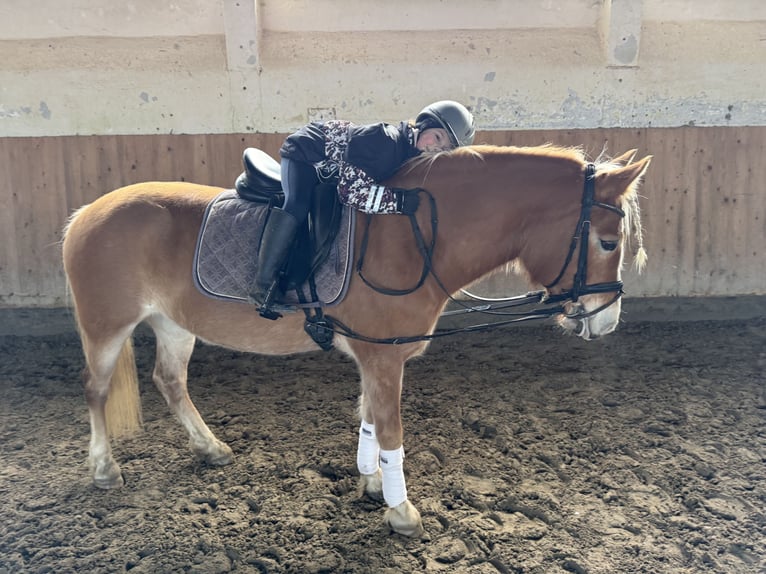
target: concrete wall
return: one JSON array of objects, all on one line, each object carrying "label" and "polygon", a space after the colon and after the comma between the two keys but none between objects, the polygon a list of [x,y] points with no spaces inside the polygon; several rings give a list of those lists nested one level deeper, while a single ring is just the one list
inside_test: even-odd
[{"label": "concrete wall", "polygon": [[[644,187],[643,211],[650,266],[641,278],[629,273],[625,281],[632,296],[766,294],[766,171],[760,168],[766,151],[766,3],[761,0],[393,0],[200,0],[105,2],[101,0],[1,0],[0,5],[0,306],[64,305],[65,287],[58,249],[61,228],[71,210],[118,186],[149,179],[184,179],[229,186],[239,170],[241,149],[254,144],[274,154],[284,135],[309,120],[336,117],[361,122],[410,118],[426,103],[443,97],[461,100],[474,110],[483,143],[526,145],[548,142],[582,146],[594,157],[605,147],[614,154],[633,147],[656,156]],[[489,296],[523,288],[509,277],[494,277],[480,287]]]},{"label": "concrete wall", "polygon": [[766,3],[761,0],[472,0],[389,0],[282,0],[278,1],[204,0],[105,2],[101,0],[36,0],[33,10],[27,0],[3,0],[0,11],[0,136],[118,134],[287,132],[310,119],[336,116],[358,121],[410,118],[427,102],[450,96],[474,108],[480,129],[570,129],[574,128],[762,125],[766,120],[766,91],[762,82],[766,56]]}]

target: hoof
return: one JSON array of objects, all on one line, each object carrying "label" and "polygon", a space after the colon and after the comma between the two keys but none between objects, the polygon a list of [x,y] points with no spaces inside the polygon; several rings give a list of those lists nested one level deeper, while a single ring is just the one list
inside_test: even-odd
[{"label": "hoof", "polygon": [[420,515],[418,511],[413,504],[407,500],[394,508],[390,508],[385,512],[384,520],[391,530],[399,534],[409,537],[421,537],[425,533]]},{"label": "hoof", "polygon": [[358,494],[359,498],[366,496],[371,499],[378,502],[383,502],[382,477],[382,473],[379,469],[376,473],[366,475],[364,474],[360,475]]},{"label": "hoof", "polygon": [[198,449],[192,448],[195,455],[201,460],[209,465],[222,466],[230,464],[233,460],[233,452],[229,446],[222,442],[218,441],[210,448]]},{"label": "hoof", "polygon": [[110,490],[122,487],[124,484],[124,480],[120,470],[116,464],[113,464],[108,470],[107,472],[94,474],[93,482],[96,487],[105,490]]}]

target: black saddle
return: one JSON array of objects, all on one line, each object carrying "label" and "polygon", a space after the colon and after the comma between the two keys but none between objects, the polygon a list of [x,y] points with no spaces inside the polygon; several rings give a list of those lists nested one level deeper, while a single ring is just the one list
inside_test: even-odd
[{"label": "black saddle", "polygon": [[[295,247],[289,257],[285,272],[283,290],[291,289],[304,283],[326,258],[340,227],[342,211],[342,206],[337,195],[337,180],[319,182],[312,195],[309,213],[306,224],[298,231]],[[236,179],[235,188],[238,195],[243,199],[259,203],[265,203],[272,207],[281,207],[285,201],[282,189],[280,164],[265,152],[256,148],[247,148],[243,155],[244,172]]]},{"label": "black saddle", "polygon": [[246,148],[243,155],[243,162],[245,170],[236,180],[235,187],[239,196],[243,199],[260,203],[270,203],[274,199],[283,202],[284,198],[282,191],[280,164],[265,152],[256,148]]}]

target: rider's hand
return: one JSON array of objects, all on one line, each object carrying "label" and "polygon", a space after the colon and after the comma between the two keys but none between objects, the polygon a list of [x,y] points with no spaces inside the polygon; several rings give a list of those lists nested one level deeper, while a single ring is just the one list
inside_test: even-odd
[{"label": "rider's hand", "polygon": [[394,194],[396,198],[396,205],[397,213],[408,215],[415,214],[420,204],[420,198],[419,194],[421,190],[416,188],[417,189],[394,189]]}]

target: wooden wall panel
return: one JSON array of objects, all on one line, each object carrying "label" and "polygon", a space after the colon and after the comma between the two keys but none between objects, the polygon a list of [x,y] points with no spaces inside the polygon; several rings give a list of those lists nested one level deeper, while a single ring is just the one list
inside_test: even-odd
[{"label": "wooden wall panel", "polygon": [[[611,156],[636,147],[640,156],[651,154],[655,156],[643,188],[642,204],[646,243],[650,257],[646,272],[640,278],[628,270],[625,282],[632,296],[766,294],[766,170],[763,165],[766,154],[766,127],[698,128],[669,128],[480,132],[476,141],[501,145],[535,145],[548,142],[581,146],[594,158],[605,148]],[[248,146],[260,147],[275,157],[285,134],[231,134],[227,135],[79,136],[36,138],[0,138],[0,305],[19,306],[64,305],[65,283],[60,262],[60,233],[70,212],[119,186],[147,180],[184,180],[229,187],[241,170],[241,151]],[[484,283],[493,295],[521,288],[518,281],[500,275]]]},{"label": "wooden wall panel", "polygon": [[[546,142],[568,145],[581,145],[591,157],[597,157],[605,145],[610,155],[614,156],[628,149],[638,148],[639,157],[650,154],[654,157],[643,186],[641,204],[649,262],[645,272],[639,277],[629,269],[626,274],[626,289],[631,296],[692,296],[766,294],[766,154],[766,127],[757,127],[705,128],[686,127],[655,129],[607,129],[560,131],[496,132],[482,134],[486,142],[504,145],[535,145]],[[492,289],[499,289],[505,279],[491,281]]]},{"label": "wooden wall panel", "polygon": [[241,153],[246,146],[257,146],[276,156],[284,136],[272,134],[246,135],[231,135],[85,136],[75,136],[40,138],[0,138],[0,277],[0,305],[15,306],[65,305],[65,281],[60,261],[61,230],[74,210],[113,189],[136,182],[152,180],[183,180],[228,187],[241,171]]}]

